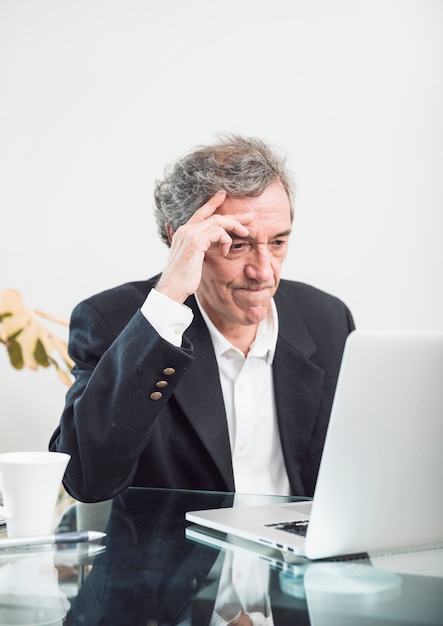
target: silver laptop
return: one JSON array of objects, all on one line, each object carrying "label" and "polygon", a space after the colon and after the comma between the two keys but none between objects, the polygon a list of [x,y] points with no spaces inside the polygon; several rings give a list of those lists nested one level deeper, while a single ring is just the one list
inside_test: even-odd
[{"label": "silver laptop", "polygon": [[313,560],[366,553],[370,555],[441,546],[443,542],[443,332],[357,331],[348,336],[342,361],[326,440],[313,501],[229,508],[187,512],[186,519],[196,524],[234,535]]},{"label": "silver laptop", "polygon": [[262,562],[275,569],[292,571],[296,576],[304,573],[306,567],[313,564],[306,559],[294,557],[288,553],[269,547],[261,545],[254,541],[250,541],[205,527],[197,525],[190,525],[185,530],[185,536],[192,541],[215,549],[219,552],[231,552],[246,559],[255,559],[259,562]]}]

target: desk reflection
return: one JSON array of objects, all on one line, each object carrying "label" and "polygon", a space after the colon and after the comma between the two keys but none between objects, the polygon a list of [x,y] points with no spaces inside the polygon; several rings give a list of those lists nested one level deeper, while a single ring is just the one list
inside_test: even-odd
[{"label": "desk reflection", "polygon": [[65,623],[81,626],[184,625],[260,624],[273,625],[314,624],[318,626],[365,626],[371,624],[432,624],[441,626],[443,611],[443,577],[406,575],[374,567],[370,561],[339,563],[310,563],[286,564],[281,560],[263,558],[245,542],[240,546],[228,542],[226,549],[220,549],[186,538],[184,514],[189,509],[231,506],[233,495],[195,492],[132,489],[113,501],[107,526],[106,550],[95,558],[93,565],[75,597]]},{"label": "desk reflection", "polygon": [[0,624],[28,625],[93,626],[171,625],[220,626],[224,624],[255,624],[282,626],[310,624],[316,626],[443,625],[443,551],[397,555],[393,560],[382,558],[350,562],[285,562],[281,554],[250,543],[222,535],[218,546],[209,545],[202,532],[185,523],[184,514],[188,510],[232,505],[233,494],[139,489],[131,489],[111,502],[89,505],[76,503],[67,510],[57,530],[87,529],[107,531],[106,545],[95,544],[0,552]]},{"label": "desk reflection", "polygon": [[[208,584],[207,578],[217,557],[216,551],[186,540],[184,512],[202,502],[202,495],[188,492],[174,492],[149,490],[149,498],[146,491],[134,489],[127,492],[113,501],[107,528],[107,550],[96,558],[92,569],[84,582],[72,607],[72,624],[95,626],[99,625],[166,624],[191,623],[192,601],[198,591]],[[211,506],[229,506],[232,502],[232,495],[207,494],[204,499]]]},{"label": "desk reflection", "polygon": [[48,624],[62,624],[68,612],[70,604],[64,592],[59,588],[58,579],[58,571],[55,564],[54,554],[36,551],[32,553],[13,557],[9,556],[8,560],[3,563],[0,557],[0,625],[42,626]]}]

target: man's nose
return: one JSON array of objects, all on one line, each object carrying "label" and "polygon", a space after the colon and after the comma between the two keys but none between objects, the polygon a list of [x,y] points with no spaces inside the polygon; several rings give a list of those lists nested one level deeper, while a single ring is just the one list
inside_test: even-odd
[{"label": "man's nose", "polygon": [[245,268],[246,277],[263,283],[268,281],[273,277],[272,256],[267,246],[265,245],[258,245],[250,251]]}]

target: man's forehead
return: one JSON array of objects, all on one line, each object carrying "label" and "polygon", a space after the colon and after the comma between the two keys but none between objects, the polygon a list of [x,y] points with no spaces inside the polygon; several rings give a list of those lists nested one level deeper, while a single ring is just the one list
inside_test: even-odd
[{"label": "man's forehead", "polygon": [[261,231],[257,229],[252,228],[250,234],[246,236],[241,237],[234,233],[228,231],[228,235],[234,240],[250,241],[253,242],[260,239],[264,236],[270,239],[282,239],[290,236],[292,230],[291,228],[280,230],[277,224],[274,230]]},{"label": "man's forehead", "polygon": [[234,213],[240,213],[252,211],[263,220],[269,219],[270,220],[275,219],[277,214],[283,215],[291,213],[291,207],[288,195],[282,184],[277,182],[266,187],[262,193],[258,195],[244,196],[235,196],[228,194],[223,202],[216,212],[221,214]]}]

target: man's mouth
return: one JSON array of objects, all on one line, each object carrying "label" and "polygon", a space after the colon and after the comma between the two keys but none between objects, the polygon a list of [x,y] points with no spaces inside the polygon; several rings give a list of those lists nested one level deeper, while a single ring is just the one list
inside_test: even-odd
[{"label": "man's mouth", "polygon": [[270,285],[247,285],[236,287],[237,290],[242,290],[246,291],[255,292],[266,291],[274,288],[274,284]]}]

